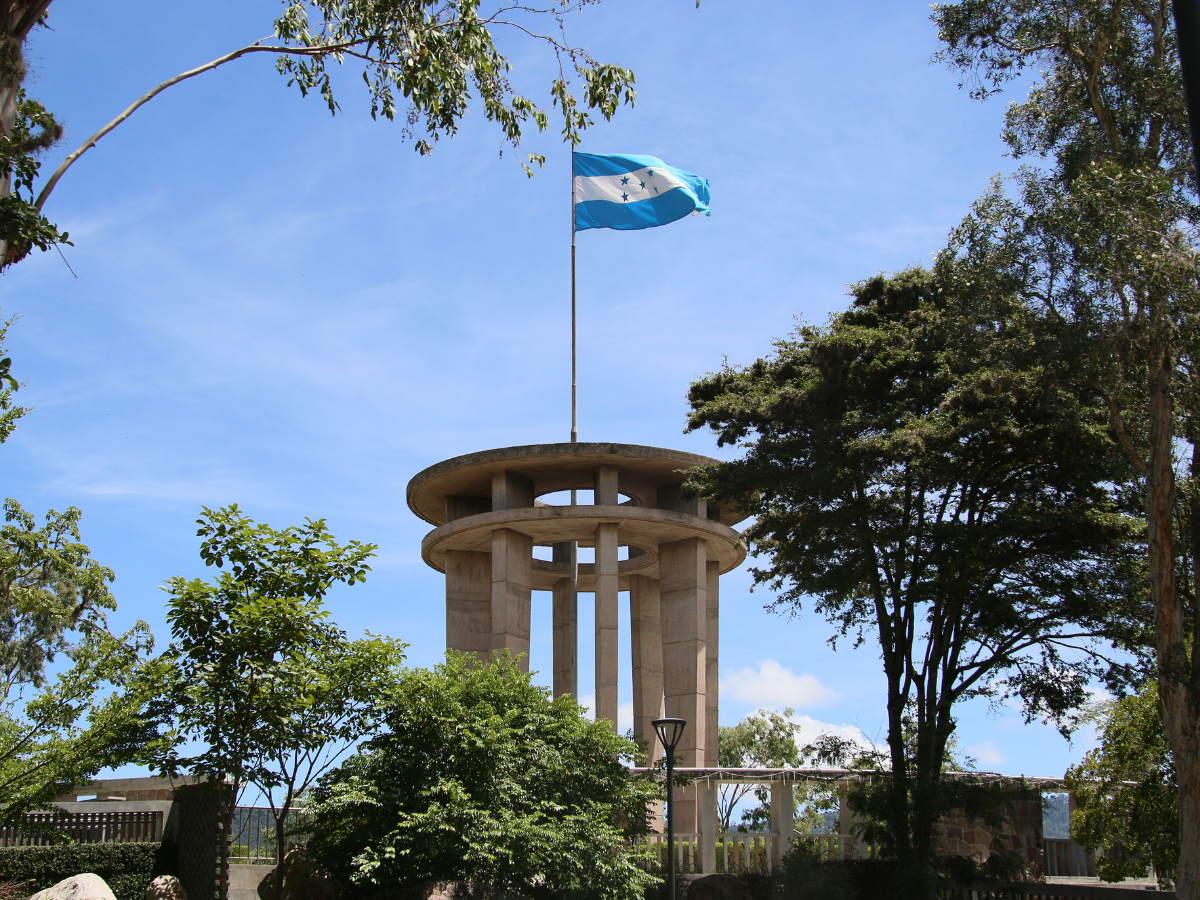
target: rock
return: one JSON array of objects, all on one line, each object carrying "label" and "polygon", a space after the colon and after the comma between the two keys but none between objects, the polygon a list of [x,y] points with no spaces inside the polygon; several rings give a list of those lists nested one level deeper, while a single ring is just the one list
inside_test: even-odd
[{"label": "rock", "polygon": [[[257,890],[260,900],[292,900],[338,900],[340,892],[336,884],[323,872],[316,865],[302,849],[293,849],[285,855],[281,865],[272,870],[260,883]],[[282,894],[276,895],[276,880],[279,876],[282,869]]]},{"label": "rock", "polygon": [[90,873],[86,873],[67,878],[53,886],[33,895],[29,900],[117,900],[107,884],[100,876]]},{"label": "rock", "polygon": [[186,895],[178,878],[170,875],[165,875],[155,878],[147,887],[145,893],[145,900],[187,900]]},{"label": "rock", "polygon": [[751,893],[741,879],[731,874],[709,874],[691,881],[686,894],[687,900],[751,900]]}]

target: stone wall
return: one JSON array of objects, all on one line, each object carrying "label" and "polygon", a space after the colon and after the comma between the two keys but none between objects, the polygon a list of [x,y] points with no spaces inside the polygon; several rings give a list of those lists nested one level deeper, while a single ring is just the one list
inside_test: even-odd
[{"label": "stone wall", "polygon": [[1041,877],[1045,872],[1042,820],[1043,814],[1040,798],[1013,802],[1008,820],[999,831],[979,820],[969,819],[960,811],[951,812],[935,829],[935,846],[942,854],[972,858],[982,865],[995,852],[1015,853],[1028,866],[1031,877]]}]

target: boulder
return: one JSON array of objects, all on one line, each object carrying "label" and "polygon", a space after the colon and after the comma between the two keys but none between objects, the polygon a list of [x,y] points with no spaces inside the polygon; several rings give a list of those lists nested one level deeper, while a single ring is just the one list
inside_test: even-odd
[{"label": "boulder", "polygon": [[[293,849],[286,854],[281,864],[271,871],[260,883],[257,890],[261,900],[289,900],[338,900],[340,892],[335,884],[307,855],[303,849]],[[282,877],[282,893],[277,896],[275,883]]]},{"label": "boulder", "polygon": [[186,895],[178,878],[171,875],[163,875],[154,879],[147,887],[145,893],[145,900],[187,900]]},{"label": "boulder", "polygon": [[733,874],[719,874],[706,875],[695,879],[689,884],[686,894],[687,900],[752,900],[752,895],[743,881]]},{"label": "boulder", "polygon": [[90,873],[86,873],[67,878],[53,886],[33,895],[29,900],[117,900],[107,884],[100,876]]}]

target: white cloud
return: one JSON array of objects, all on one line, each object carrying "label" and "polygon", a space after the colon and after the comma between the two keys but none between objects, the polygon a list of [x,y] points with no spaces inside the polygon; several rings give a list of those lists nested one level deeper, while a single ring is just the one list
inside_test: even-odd
[{"label": "white cloud", "polygon": [[731,698],[754,707],[782,709],[786,707],[799,708],[823,705],[836,701],[840,696],[810,674],[797,675],[773,660],[767,659],[760,662],[757,669],[748,667],[730,672],[720,682],[721,699]]},{"label": "white cloud", "polygon": [[802,746],[811,743],[823,734],[833,734],[846,740],[855,742],[865,748],[873,746],[873,742],[869,740],[858,726],[846,724],[838,725],[818,720],[806,715],[792,717],[792,721],[798,728],[798,734],[797,743]]},{"label": "white cloud", "polygon": [[997,765],[1004,762],[1005,758],[993,741],[984,741],[980,743],[972,745],[966,748],[967,753],[984,765]]}]

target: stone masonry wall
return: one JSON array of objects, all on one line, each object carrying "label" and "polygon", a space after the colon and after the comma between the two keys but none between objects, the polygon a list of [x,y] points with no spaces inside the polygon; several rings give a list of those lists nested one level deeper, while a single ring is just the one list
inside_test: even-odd
[{"label": "stone masonry wall", "polygon": [[994,830],[982,821],[969,819],[959,811],[952,812],[936,828],[935,847],[945,855],[972,857],[981,865],[995,852],[1014,852],[1027,864],[1031,877],[1041,877],[1045,871],[1042,825],[1042,810],[1040,798],[1013,803],[1008,820],[1000,830]]}]

